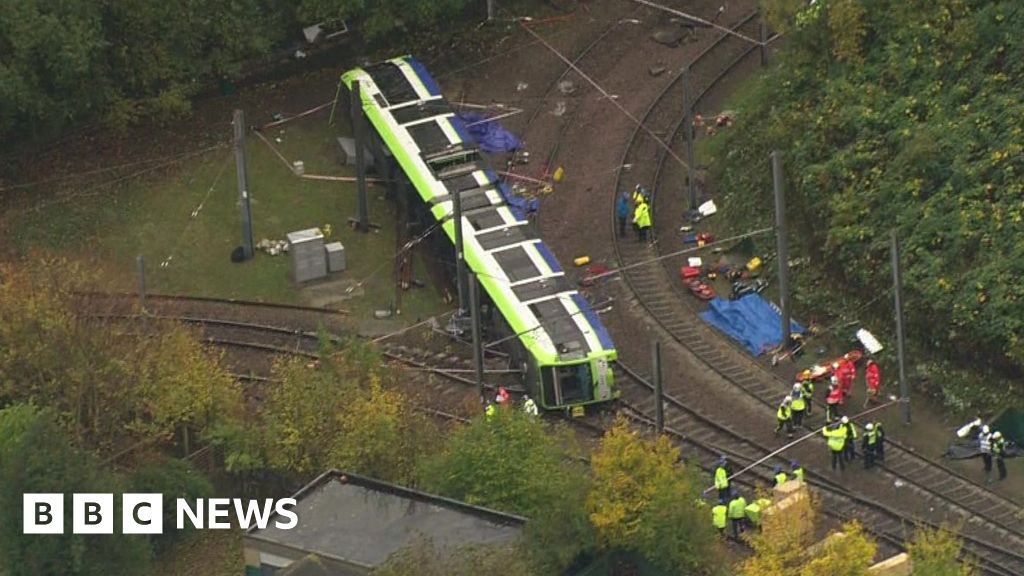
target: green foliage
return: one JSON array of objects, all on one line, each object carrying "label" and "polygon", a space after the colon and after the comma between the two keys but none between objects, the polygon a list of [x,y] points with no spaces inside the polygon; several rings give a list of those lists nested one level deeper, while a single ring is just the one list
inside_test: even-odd
[{"label": "green foliage", "polygon": [[679,453],[666,436],[645,441],[622,420],[602,437],[600,446],[592,457],[593,486],[586,500],[586,507],[597,534],[597,541],[601,548],[636,552],[662,569],[690,574],[714,564],[715,533],[707,519],[707,510],[697,504],[700,496],[700,483],[693,473],[679,463]]},{"label": "green foliage", "polygon": [[118,129],[144,116],[170,121],[190,111],[189,99],[204,86],[222,79],[237,77],[244,63],[258,58],[301,38],[300,28],[324,20],[341,18],[370,40],[421,33],[427,28],[442,26],[463,15],[471,0],[304,0],[295,3],[282,0],[186,0],[178,2],[63,0],[0,0],[0,103],[0,141],[50,138],[71,125],[102,118]]},{"label": "green foliage", "polygon": [[935,530],[920,527],[916,532],[914,542],[908,544],[908,550],[913,563],[913,569],[912,576],[973,576],[979,573],[977,568],[969,562],[962,564],[958,561],[962,547],[962,540],[951,531],[943,527]]},{"label": "green foliage", "polygon": [[826,540],[823,548],[816,557],[805,564],[799,572],[799,576],[817,576],[821,574],[827,574],[837,576],[867,576],[867,569],[872,565],[877,545],[867,537],[858,522],[854,521],[843,526],[842,531],[843,537],[834,537]]},{"label": "green foliage", "polygon": [[155,493],[163,494],[163,524],[165,528],[164,534],[153,537],[158,551],[194,530],[188,522],[184,531],[166,529],[176,525],[176,499],[181,498],[192,500],[199,498],[211,498],[214,494],[214,488],[210,481],[187,462],[179,459],[164,457],[159,457],[151,461],[143,463],[134,469],[128,479],[130,491],[136,493]]},{"label": "green foliage", "polygon": [[474,576],[484,574],[500,574],[504,576],[531,576],[535,574],[525,561],[521,552],[512,546],[465,547],[454,550],[445,550],[437,547],[428,539],[421,539],[412,545],[396,553],[384,564],[370,572],[374,576]]},{"label": "green foliage", "polygon": [[185,426],[202,434],[211,428],[241,416],[241,390],[219,363],[219,357],[206,350],[191,333],[178,325],[154,323],[144,336],[135,335],[133,326],[114,324],[93,318],[72,290],[95,280],[78,267],[62,260],[43,260],[30,271],[11,267],[0,270],[5,281],[0,286],[0,399],[7,402],[29,402],[52,408],[78,440],[87,446],[101,450],[118,450],[132,443],[159,443],[168,441]]},{"label": "green foliage", "polygon": [[[111,535],[102,536],[104,544],[99,546],[95,536],[71,534],[70,493],[120,493],[122,488],[120,479],[103,470],[95,458],[72,445],[53,412],[28,405],[15,405],[0,411],[0,507],[0,556],[5,576],[29,576],[41,574],[64,574],[76,576],[139,575],[149,574],[150,549],[145,536],[122,535],[117,531]],[[65,493],[64,535],[27,536],[22,533],[22,497],[24,493]],[[120,522],[120,498],[115,495],[115,525]]]},{"label": "green foliage", "polygon": [[550,434],[543,423],[518,411],[500,409],[492,421],[480,417],[454,433],[443,451],[422,463],[420,476],[423,489],[467,502],[522,515],[531,519],[526,528],[527,547],[535,565],[544,571],[559,572],[570,564],[580,552],[591,548],[593,536],[583,508],[588,481],[582,466],[569,458],[565,445],[571,445],[570,436],[560,433]]},{"label": "green foliage", "polygon": [[[821,276],[796,274],[794,299],[803,305],[821,298],[851,300],[843,307],[858,308],[891,283],[887,249],[890,229],[896,229],[902,242],[905,308],[909,334],[925,335],[918,345],[945,356],[1014,373],[1024,367],[1024,285],[1015,280],[1024,272],[1024,249],[1018,239],[1024,230],[1024,186],[1018,177],[1024,168],[1024,105],[1013,95],[1024,68],[1024,39],[1016,32],[1024,22],[1024,13],[1011,1],[950,0],[932,1],[872,0],[827,1],[830,44],[823,50],[820,22],[795,31],[778,66],[739,101],[736,125],[712,143],[719,189],[728,191],[722,203],[737,230],[769,223],[771,214],[769,151],[781,147],[786,163],[789,222],[801,223],[792,249],[810,257]],[[878,324],[889,325],[888,309],[877,306]],[[822,65],[822,53],[836,56],[827,67]]]},{"label": "green foliage", "polygon": [[396,375],[382,367],[371,346],[352,341],[342,350],[328,354],[319,365],[309,365],[302,359],[283,360],[274,365],[274,377],[279,381],[272,390],[265,411],[266,425],[264,443],[268,464],[277,471],[297,477],[307,477],[333,467],[403,484],[413,483],[417,458],[430,451],[436,435],[430,422],[413,410],[403,394],[387,386]]},{"label": "green foliage", "polygon": [[370,38],[380,38],[387,34],[406,34],[419,31],[451,20],[471,4],[471,0],[433,0],[429,2],[418,0],[378,0],[370,2],[366,0],[302,0],[299,6],[299,13],[304,20],[311,21],[338,19],[361,19],[365,24],[365,34]]}]

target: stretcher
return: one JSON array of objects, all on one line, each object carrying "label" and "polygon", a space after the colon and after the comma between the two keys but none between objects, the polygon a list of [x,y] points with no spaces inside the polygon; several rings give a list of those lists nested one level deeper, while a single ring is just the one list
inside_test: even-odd
[{"label": "stretcher", "polygon": [[863,352],[857,350],[853,350],[840,357],[823,363],[816,364],[802,371],[797,374],[797,381],[803,381],[810,380],[815,381],[822,380],[831,377],[834,372],[833,365],[845,360],[855,364],[863,358]]}]

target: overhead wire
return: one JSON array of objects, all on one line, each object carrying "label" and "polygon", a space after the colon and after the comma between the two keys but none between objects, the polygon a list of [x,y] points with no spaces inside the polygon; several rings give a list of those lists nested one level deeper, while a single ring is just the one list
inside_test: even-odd
[{"label": "overhead wire", "polygon": [[222,143],[218,145],[213,146],[189,153],[183,156],[170,159],[153,166],[107,181],[92,186],[81,192],[74,192],[58,196],[49,200],[40,202],[32,206],[30,210],[37,212],[43,208],[56,204],[60,204],[72,200],[78,200],[87,197],[96,195],[100,190],[119,182],[135,178],[147,173],[152,172],[177,163],[185,159],[197,156],[211,151],[216,149],[225,147],[227,143]]},{"label": "overhead wire", "polygon": [[729,28],[686,12],[647,0],[631,0],[634,2],[658,10],[667,12],[724,32],[727,34],[740,38],[750,43],[760,46],[767,44],[757,40]]},{"label": "overhead wire", "polygon": [[616,97],[608,92],[560,52],[523,22],[519,22],[523,29],[536,38],[548,49],[598,91],[625,116],[655,141],[670,156],[681,166],[686,169],[690,169],[686,162],[665,142],[655,133],[617,101]]},{"label": "overhead wire", "polygon": [[26,188],[52,183],[74,178],[79,178],[132,167],[171,159],[170,160],[188,157],[196,154],[206,152],[223,146],[223,143],[195,151],[138,160],[116,165],[107,166],[100,168],[43,179],[30,182],[21,183],[0,187],[0,192]]},{"label": "overhead wire", "polygon": [[420,235],[408,241],[397,251],[373,270],[366,276],[345,289],[346,294],[352,293],[355,289],[360,287],[387,266],[394,260],[427,238],[428,236],[441,227],[442,222],[436,222]]},{"label": "overhead wire", "polygon": [[232,150],[221,165],[214,178],[200,202],[191,212],[187,223],[184,229],[175,242],[169,254],[160,264],[161,269],[169,266],[171,261],[183,242],[190,229],[204,207],[206,202],[216,187],[231,161],[233,153]]}]

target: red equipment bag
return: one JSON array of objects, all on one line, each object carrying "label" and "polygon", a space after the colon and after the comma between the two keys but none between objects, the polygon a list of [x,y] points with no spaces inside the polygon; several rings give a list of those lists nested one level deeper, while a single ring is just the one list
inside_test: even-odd
[{"label": "red equipment bag", "polygon": [[691,279],[696,278],[700,276],[700,268],[696,267],[686,266],[681,268],[681,277],[684,282]]}]

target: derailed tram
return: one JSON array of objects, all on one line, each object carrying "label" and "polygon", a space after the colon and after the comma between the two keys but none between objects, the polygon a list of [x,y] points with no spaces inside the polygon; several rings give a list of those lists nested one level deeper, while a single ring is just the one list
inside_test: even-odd
[{"label": "derailed tram", "polygon": [[507,334],[511,357],[524,369],[526,389],[542,408],[549,410],[574,408],[605,402],[618,397],[610,364],[617,356],[609,334],[585,298],[576,290],[548,248],[523,218],[518,218],[508,206],[498,178],[479,151],[466,126],[442,96],[436,83],[417,59],[406,56],[345,72],[340,80],[350,92],[358,80],[362,109],[376,136],[374,146],[392,158],[430,217],[441,225],[453,247],[455,235],[453,195],[460,195],[464,259],[489,302],[498,313],[491,320]]}]

